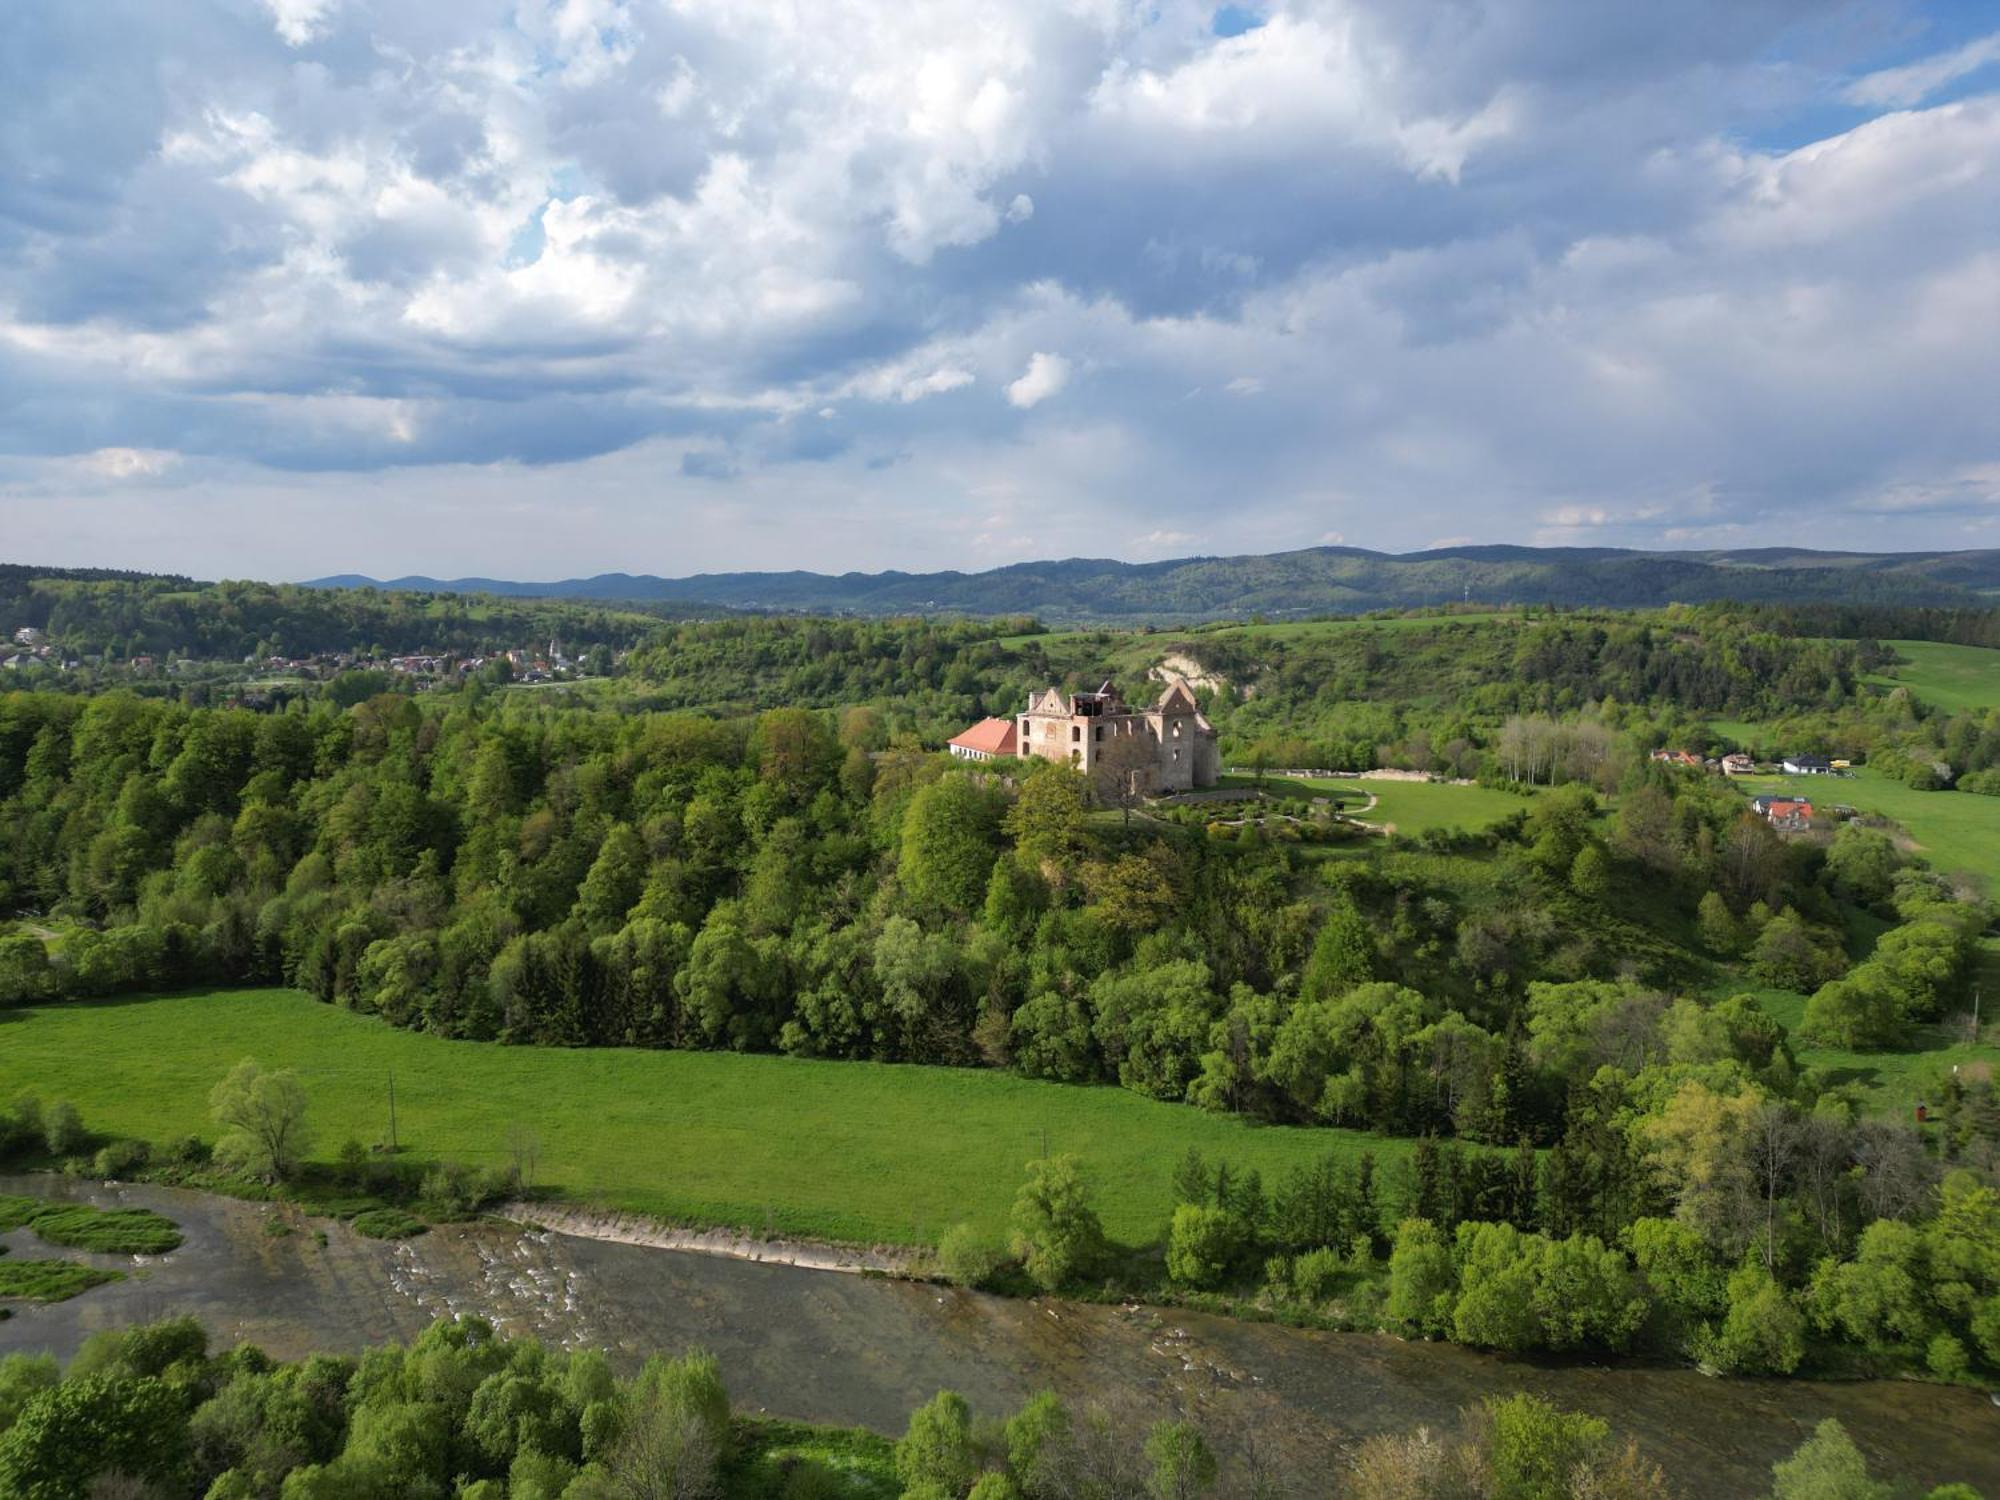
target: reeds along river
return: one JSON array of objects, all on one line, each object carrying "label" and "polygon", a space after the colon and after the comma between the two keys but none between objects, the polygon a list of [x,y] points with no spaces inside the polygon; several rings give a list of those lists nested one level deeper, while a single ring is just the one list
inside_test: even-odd
[{"label": "reeds along river", "polygon": [[[0,1177],[0,1190],[158,1209],[181,1224],[187,1243],[158,1260],[78,1255],[126,1270],[129,1278],[54,1306],[21,1306],[0,1328],[0,1353],[44,1350],[67,1356],[93,1331],[183,1312],[200,1317],[217,1345],[252,1341],[281,1359],[413,1337],[437,1316],[476,1312],[511,1334],[605,1349],[629,1369],[651,1353],[704,1345],[719,1356],[738,1409],[900,1432],[909,1410],[944,1386],[961,1391],[982,1413],[1003,1414],[1041,1387],[1129,1412],[1135,1422],[1173,1413],[1198,1418],[1226,1448],[1248,1444],[1317,1469],[1372,1433],[1446,1424],[1480,1397],[1522,1390],[1604,1417],[1660,1461],[1688,1495],[1767,1494],[1771,1467],[1828,1415],[1840,1419],[1882,1475],[1923,1487],[1956,1479],[2000,1491],[2000,1411],[1982,1393],[1907,1382],[1718,1381],[1679,1368],[1529,1364],[1444,1345],[1308,1332],[1172,1310],[1003,1299],[921,1285],[487,1226],[446,1227],[407,1242],[369,1242],[336,1223],[300,1220],[293,1234],[268,1233],[267,1219],[290,1211],[171,1189]],[[5,1237],[16,1255],[64,1255],[17,1231]]]}]

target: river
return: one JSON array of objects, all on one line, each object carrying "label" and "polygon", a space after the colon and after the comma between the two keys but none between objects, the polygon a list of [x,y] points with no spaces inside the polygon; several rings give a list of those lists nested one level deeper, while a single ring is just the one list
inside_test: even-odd
[{"label": "river", "polygon": [[[705,1346],[718,1354],[738,1409],[899,1432],[910,1409],[944,1386],[959,1390],[983,1413],[1004,1413],[1044,1386],[1148,1420],[1166,1413],[1196,1416],[1229,1448],[1254,1440],[1299,1462],[1337,1465],[1340,1453],[1372,1433],[1446,1424],[1481,1397],[1523,1390],[1604,1417],[1662,1463],[1690,1496],[1767,1494],[1771,1467],[1828,1415],[1840,1419],[1882,1475],[1926,1487],[1955,1478],[2000,1496],[2000,1412],[1984,1394],[1917,1383],[1714,1380],[1682,1368],[1540,1364],[1376,1336],[1311,1332],[1175,1310],[998,1298],[937,1287],[484,1225],[441,1227],[410,1241],[380,1243],[276,1207],[167,1188],[0,1176],[0,1190],[159,1210],[181,1225],[187,1243],[163,1258],[98,1256],[48,1248],[23,1229],[0,1237],[19,1256],[60,1255],[125,1270],[129,1278],[52,1306],[21,1306],[0,1327],[0,1351],[72,1353],[91,1332],[178,1313],[197,1315],[218,1345],[252,1341],[280,1359],[413,1337],[437,1316],[477,1312],[507,1333],[605,1349],[627,1370],[651,1353]],[[299,1227],[284,1236],[266,1231],[274,1216]]]}]

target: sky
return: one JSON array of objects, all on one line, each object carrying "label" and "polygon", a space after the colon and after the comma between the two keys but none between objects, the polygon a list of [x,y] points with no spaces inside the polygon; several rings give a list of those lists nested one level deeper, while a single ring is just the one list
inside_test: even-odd
[{"label": "sky", "polygon": [[1401,551],[1466,540],[1688,548],[1781,544],[1874,549],[2000,546],[2000,9],[1987,0],[1249,0],[1224,6],[1141,0],[5,0],[0,29],[0,557],[280,580],[344,572],[547,579],[606,571],[977,569],[1046,556],[1156,558],[1342,544]]}]

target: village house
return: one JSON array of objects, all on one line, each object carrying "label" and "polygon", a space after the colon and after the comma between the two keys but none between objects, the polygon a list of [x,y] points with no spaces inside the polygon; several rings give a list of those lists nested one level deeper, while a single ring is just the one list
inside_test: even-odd
[{"label": "village house", "polygon": [[1790,775],[1832,775],[1833,767],[1831,761],[1824,757],[1809,755],[1794,755],[1784,759],[1780,765],[1784,773]]},{"label": "village house", "polygon": [[1650,752],[1650,758],[1653,762],[1670,764],[1678,766],[1699,769],[1703,767],[1704,763],[1702,756],[1690,751],[1657,748]]},{"label": "village house", "polygon": [[1752,757],[1742,752],[1735,752],[1723,756],[1720,761],[1721,772],[1726,776],[1745,776],[1753,774],[1756,768]]},{"label": "village house", "polygon": [[447,669],[447,659],[441,656],[424,654],[414,654],[389,658],[389,667],[394,672],[407,675],[424,675],[441,673]]},{"label": "village house", "polygon": [[1760,796],[1753,799],[1751,808],[1774,828],[1783,831],[1804,831],[1810,827],[1814,812],[1812,802],[1803,799],[1780,796]]}]

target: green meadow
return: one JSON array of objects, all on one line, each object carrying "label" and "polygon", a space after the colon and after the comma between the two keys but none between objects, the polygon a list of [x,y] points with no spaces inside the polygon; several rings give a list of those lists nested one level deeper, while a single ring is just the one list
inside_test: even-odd
[{"label": "green meadow", "polygon": [[309,1094],[315,1160],[330,1161],[348,1138],[371,1144],[387,1139],[389,1077],[394,1076],[398,1140],[406,1158],[498,1166],[509,1160],[509,1133],[524,1126],[539,1138],[538,1185],[572,1201],[690,1222],[851,1241],[923,1244],[960,1220],[1001,1231],[1027,1160],[1046,1148],[1082,1158],[1108,1233],[1129,1245],[1156,1241],[1170,1212],[1170,1170],[1191,1145],[1275,1184],[1289,1169],[1326,1152],[1401,1157],[1408,1144],[1332,1129],[1262,1126],[1117,1089],[1041,1083],[998,1072],[725,1053],[508,1047],[411,1033],[287,990],[234,990],[0,1011],[0,1099],[25,1091],[73,1100],[92,1131],[162,1142],[193,1133],[213,1141],[208,1091],[241,1058],[298,1070]]},{"label": "green meadow", "polygon": [[1368,629],[1396,632],[1439,628],[1448,625],[1481,625],[1525,618],[1514,611],[1430,613],[1373,617],[1353,616],[1326,619],[1198,625],[1179,630],[1139,634],[1112,627],[1052,631],[1001,637],[996,643],[1011,650],[1033,643],[1047,648],[1095,637],[1140,655],[1157,652],[1170,641],[1186,638],[1214,638],[1298,640],[1334,633]]},{"label": "green meadow", "polygon": [[1968,873],[1984,881],[1989,891],[2000,893],[2000,797],[1950,791],[1919,791],[1864,767],[1847,777],[1800,777],[1764,776],[1739,778],[1735,783],[1749,795],[1778,792],[1803,795],[1819,805],[1846,805],[1896,821],[1907,832],[1916,852],[1941,873]]},{"label": "green meadow", "polygon": [[1501,621],[1518,621],[1524,617],[1514,612],[1495,611],[1491,612],[1421,614],[1405,616],[1357,617],[1287,622],[1273,622],[1213,627],[1199,633],[1221,637],[1253,639],[1299,640],[1332,633],[1369,629],[1394,632],[1440,628],[1453,625],[1483,625]]},{"label": "green meadow", "polygon": [[1919,701],[1953,712],[2000,707],[2000,649],[1913,640],[1896,640],[1885,643],[1907,662],[1864,680],[1882,687],[1906,686]]},{"label": "green meadow", "polygon": [[[1917,1103],[1936,1100],[1936,1086],[1956,1067],[2000,1068],[2000,1044],[1967,1042],[1962,1031],[1949,1023],[1914,1026],[1907,1046],[1889,1052],[1807,1047],[1797,1039],[1808,997],[1793,991],[1752,989],[1764,1010],[1792,1033],[1795,1053],[1800,1066],[1824,1071],[1833,1083],[1855,1089],[1865,1114],[1909,1119]],[[2000,980],[2000,955],[1989,941],[1984,983],[1989,997],[2000,999],[1994,984]],[[1727,993],[1736,993],[1738,988],[1724,987]]]}]

